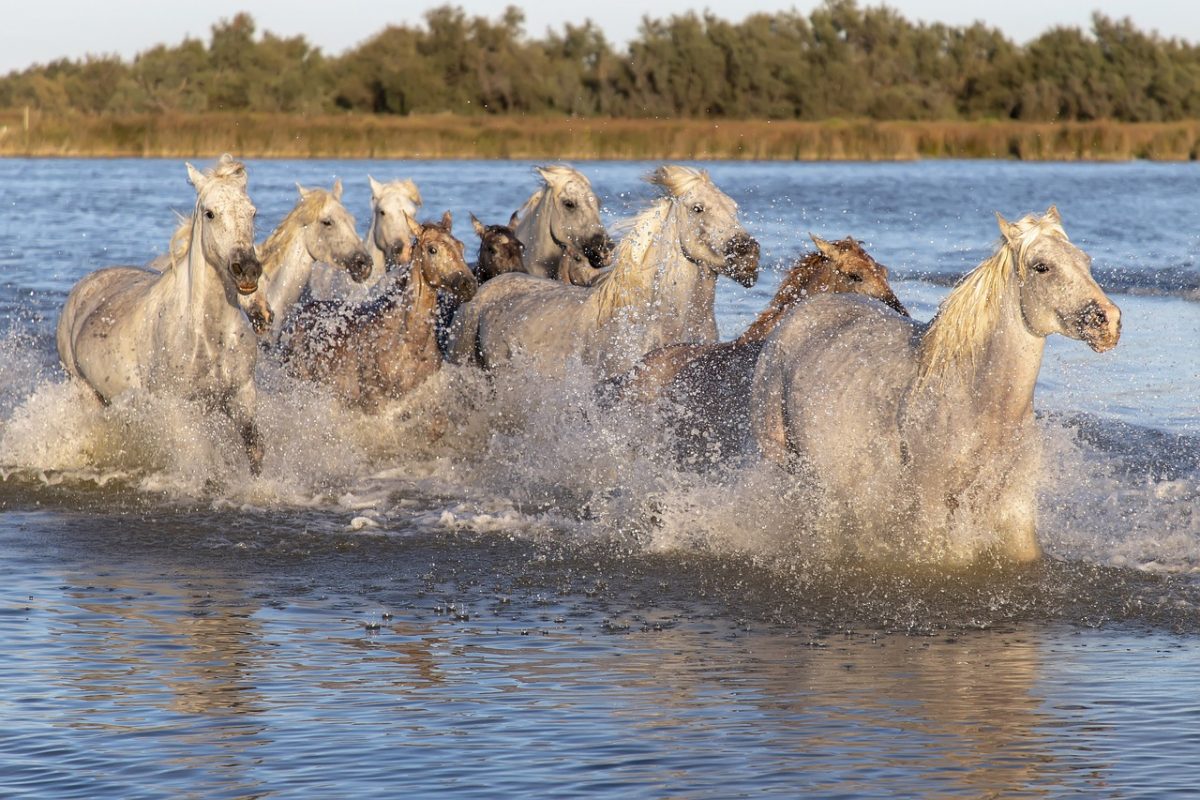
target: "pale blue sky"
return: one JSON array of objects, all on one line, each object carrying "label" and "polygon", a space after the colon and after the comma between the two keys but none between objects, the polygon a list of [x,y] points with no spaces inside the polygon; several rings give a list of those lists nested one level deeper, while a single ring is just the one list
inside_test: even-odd
[{"label": "pale blue sky", "polygon": [[[337,54],[391,23],[419,21],[425,10],[443,3],[439,0],[207,0],[198,3],[173,0],[0,0],[0,73],[62,56],[79,57],[89,53],[114,53],[128,57],[159,42],[176,43],[186,35],[207,39],[211,24],[245,9],[255,16],[260,28],[284,35],[303,34],[329,54]],[[1140,27],[1200,42],[1200,4],[1194,0],[894,0],[888,4],[912,19],[964,24],[980,19],[1003,30],[1021,43],[1056,23],[1087,27],[1094,8],[1115,17],[1131,16]],[[649,9],[656,16],[706,8],[724,18],[739,19],[754,11],[796,9],[805,14],[817,4],[814,0],[663,0],[605,0],[601,2],[573,0],[530,0],[515,4],[526,10],[528,32],[539,36],[548,27],[592,17],[616,43],[623,43],[635,34],[642,15]],[[468,13],[495,16],[508,4],[502,0],[456,0]]]}]

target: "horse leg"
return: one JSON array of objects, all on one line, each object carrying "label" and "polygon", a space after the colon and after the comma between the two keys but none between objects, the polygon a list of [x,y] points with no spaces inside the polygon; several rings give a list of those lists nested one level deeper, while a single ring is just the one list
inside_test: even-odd
[{"label": "horse leg", "polygon": [[261,474],[265,450],[260,432],[253,417],[253,410],[256,398],[256,392],[252,381],[248,381],[233,393],[222,406],[225,413],[237,427],[249,464],[251,474],[257,476]]}]

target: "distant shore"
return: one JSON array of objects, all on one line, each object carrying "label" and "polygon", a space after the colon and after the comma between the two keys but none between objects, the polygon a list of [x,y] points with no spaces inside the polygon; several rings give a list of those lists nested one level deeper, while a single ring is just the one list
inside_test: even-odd
[{"label": "distant shore", "polygon": [[959,121],[875,121],[837,120],[814,122],[750,120],[640,119],[435,115],[415,116],[234,113],[105,115],[30,113],[12,109],[0,112],[0,157],[206,157],[228,152],[247,158],[494,159],[566,160],[620,159],[675,160],[908,160],[934,158],[989,158],[1030,160],[1121,161],[1135,159],[1183,161],[1200,159],[1200,120],[1167,123]]}]

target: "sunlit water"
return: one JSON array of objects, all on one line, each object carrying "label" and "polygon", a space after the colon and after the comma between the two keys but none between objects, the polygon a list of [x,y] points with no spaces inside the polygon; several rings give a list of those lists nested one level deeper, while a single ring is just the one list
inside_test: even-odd
[{"label": "sunlit water", "polygon": [[[1200,271],[1196,165],[1034,165],[986,162],[873,165],[710,164],[715,181],[737,200],[770,268],[752,291],[722,281],[717,310],[723,334],[738,332],[764,304],[810,231],[831,238],[853,233],[892,271],[897,292],[918,318],[928,318],[952,281],[991,251],[994,209],[1013,217],[1057,203],[1071,237],[1095,257],[1095,272],[1125,313],[1118,349],[1098,356],[1076,341],[1051,340],[1037,396],[1045,452],[1040,533],[1048,558],[1036,567],[952,571],[839,561],[805,539],[788,478],[750,463],[701,473],[674,464],[666,434],[648,417],[609,418],[578,388],[500,379],[493,388],[469,371],[447,370],[406,403],[367,419],[261,365],[261,423],[269,448],[263,477],[252,480],[226,428],[179,401],[157,398],[100,409],[62,379],[52,329],[69,286],[91,268],[152,259],[194,196],[179,161],[0,161],[0,304],[9,322],[0,339],[0,626],[1,796],[88,798],[500,796],[715,797],[760,796],[1168,796],[1193,790],[1200,738]],[[471,251],[467,213],[502,222],[533,188],[528,163],[251,162],[251,194],[268,226],[293,204],[294,185],[347,180],[346,203],[366,228],[367,176],[416,179],[431,217],[449,207]],[[646,163],[585,164],[611,223],[647,200]]]}]

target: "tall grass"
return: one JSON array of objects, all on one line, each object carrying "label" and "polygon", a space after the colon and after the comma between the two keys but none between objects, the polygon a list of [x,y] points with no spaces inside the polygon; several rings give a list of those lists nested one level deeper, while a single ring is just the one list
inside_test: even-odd
[{"label": "tall grass", "polygon": [[0,111],[0,156],[165,157],[199,157],[231,152],[244,157],[308,158],[545,159],[902,160],[924,158],[994,158],[1036,160],[1193,160],[1200,156],[1200,120],[1171,123],[954,121],[926,122],[835,120],[816,122],[748,120],[630,119],[539,117],[316,115],[241,113],[102,115],[31,113],[28,131],[24,127],[23,110]]}]

